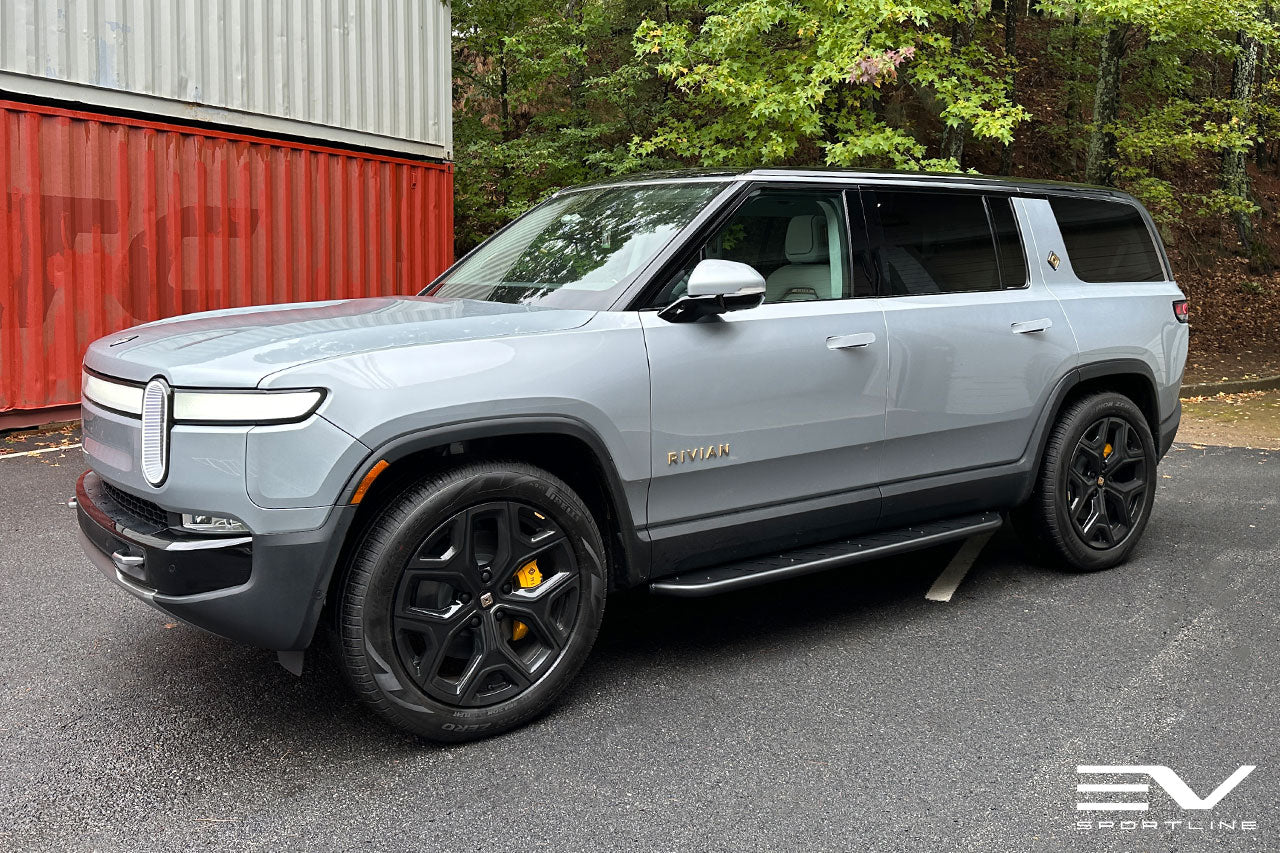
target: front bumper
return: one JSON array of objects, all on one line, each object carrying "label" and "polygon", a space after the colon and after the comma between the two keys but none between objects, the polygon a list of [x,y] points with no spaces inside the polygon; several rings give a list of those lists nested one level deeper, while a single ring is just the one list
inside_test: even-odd
[{"label": "front bumper", "polygon": [[304,649],[309,644],[327,595],[328,584],[355,507],[336,507],[321,527],[308,531],[240,537],[181,537],[146,524],[110,498],[97,474],[88,470],[78,481],[76,491],[80,544],[91,561],[114,583],[164,613],[218,635],[263,648],[286,651]]}]

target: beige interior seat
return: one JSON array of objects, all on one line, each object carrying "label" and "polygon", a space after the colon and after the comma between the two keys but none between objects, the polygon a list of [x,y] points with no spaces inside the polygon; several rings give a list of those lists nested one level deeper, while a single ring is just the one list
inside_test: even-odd
[{"label": "beige interior seat", "polygon": [[785,239],[785,252],[788,263],[769,275],[766,281],[766,302],[776,302],[816,300],[830,297],[831,273],[827,218],[820,214],[807,214],[790,218]]}]

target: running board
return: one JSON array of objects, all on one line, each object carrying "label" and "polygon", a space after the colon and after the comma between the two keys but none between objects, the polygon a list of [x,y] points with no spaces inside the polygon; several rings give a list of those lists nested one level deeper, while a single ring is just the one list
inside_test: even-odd
[{"label": "running board", "polygon": [[960,517],[871,534],[866,536],[811,546],[780,554],[701,569],[662,579],[649,585],[653,593],[681,597],[701,597],[867,561],[933,546],[998,529],[1003,522],[999,513],[989,512]]}]

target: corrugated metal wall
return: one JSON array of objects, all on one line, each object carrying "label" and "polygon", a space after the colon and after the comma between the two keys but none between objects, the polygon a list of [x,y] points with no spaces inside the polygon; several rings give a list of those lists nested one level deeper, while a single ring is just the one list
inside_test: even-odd
[{"label": "corrugated metal wall", "polygon": [[452,179],[450,166],[269,141],[242,136],[0,101],[0,303],[0,412],[78,403],[81,357],[89,341],[133,324],[187,312],[242,305],[418,292],[450,263],[452,254]]},{"label": "corrugated metal wall", "polygon": [[452,158],[450,18],[448,7],[438,0],[0,0],[0,90],[245,128],[271,135],[292,135],[445,159]]}]

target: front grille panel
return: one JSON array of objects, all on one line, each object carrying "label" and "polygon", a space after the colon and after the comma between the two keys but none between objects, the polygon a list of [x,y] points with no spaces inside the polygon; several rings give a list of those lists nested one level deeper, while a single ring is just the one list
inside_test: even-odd
[{"label": "front grille panel", "polygon": [[102,484],[105,494],[122,510],[158,528],[169,528],[169,513],[150,501],[137,497],[122,490],[103,480]]}]

